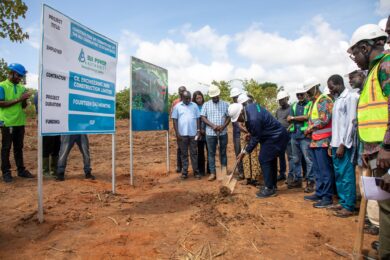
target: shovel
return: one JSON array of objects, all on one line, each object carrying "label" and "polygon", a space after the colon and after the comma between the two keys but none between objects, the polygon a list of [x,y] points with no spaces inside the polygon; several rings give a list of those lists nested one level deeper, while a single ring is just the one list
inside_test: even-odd
[{"label": "shovel", "polygon": [[[234,173],[235,173],[240,162],[240,160],[236,160],[232,173],[229,175],[225,175],[224,179],[223,180],[223,185],[220,190],[220,191],[223,195],[227,195],[233,193],[237,181],[234,177],[233,179]],[[245,146],[241,152],[244,152],[246,145]]]}]

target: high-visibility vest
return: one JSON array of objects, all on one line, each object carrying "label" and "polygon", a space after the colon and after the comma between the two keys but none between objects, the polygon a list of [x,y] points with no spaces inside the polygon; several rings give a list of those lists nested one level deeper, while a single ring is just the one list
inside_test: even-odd
[{"label": "high-visibility vest", "polygon": [[[308,115],[308,114],[310,110],[312,105],[312,101],[310,101],[305,105],[303,115]],[[303,133],[308,127],[308,122],[307,120],[303,122],[303,126],[300,127],[300,129]],[[292,107],[293,112],[293,116],[296,116],[296,111],[297,103],[299,102],[295,102]],[[295,125],[293,122],[291,129],[290,127],[290,132],[295,132]]]},{"label": "high-visibility vest", "polygon": [[[388,98],[384,96],[383,92],[378,79],[378,70],[380,63],[379,61],[371,70],[364,84],[364,86],[359,98],[357,118],[358,118],[358,131],[360,139],[364,142],[370,143],[381,142],[383,141],[387,128],[388,118],[388,106],[387,104]],[[386,54],[382,59],[387,56]]]},{"label": "high-visibility vest", "polygon": [[[332,120],[329,120],[329,122],[324,128],[317,130],[312,133],[312,140],[321,140],[330,137],[332,134]],[[333,102],[327,95],[323,94],[321,94],[316,100],[312,107],[311,113],[310,115],[310,119],[313,120],[319,119],[318,104],[319,100],[323,99],[321,98],[325,98],[327,99],[333,103]]]}]

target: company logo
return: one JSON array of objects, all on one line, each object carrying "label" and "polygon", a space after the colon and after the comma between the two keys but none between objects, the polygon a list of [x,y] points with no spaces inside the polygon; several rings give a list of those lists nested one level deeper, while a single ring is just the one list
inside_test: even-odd
[{"label": "company logo", "polygon": [[85,61],[85,55],[83,49],[81,49],[78,59],[80,63],[81,62],[84,63]]},{"label": "company logo", "polygon": [[97,73],[102,74],[106,71],[107,62],[104,60],[100,58],[95,57],[87,53],[82,49],[81,48],[78,58],[78,60],[82,68],[93,71]]}]

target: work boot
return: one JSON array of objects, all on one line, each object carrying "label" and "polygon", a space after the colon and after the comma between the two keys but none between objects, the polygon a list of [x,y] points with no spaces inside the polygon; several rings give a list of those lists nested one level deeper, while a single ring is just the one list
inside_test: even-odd
[{"label": "work boot", "polygon": [[12,178],[11,172],[6,172],[4,173],[3,174],[3,180],[5,183],[9,183],[13,181],[13,176]]},{"label": "work boot", "polygon": [[302,180],[294,180],[288,183],[288,189],[301,188],[302,188]]},{"label": "work boot", "polygon": [[64,177],[64,173],[61,173],[57,172],[55,180],[58,181],[64,181],[65,180]]},{"label": "work boot", "polygon": [[90,172],[86,172],[85,175],[85,179],[89,179],[94,180],[96,179],[94,175],[91,175],[93,174],[89,171]]},{"label": "work boot", "polygon": [[262,187],[264,188],[261,188],[259,192],[256,193],[256,197],[259,198],[266,198],[276,196],[276,192],[275,189],[271,189],[266,187]]},{"label": "work boot", "polygon": [[23,170],[23,171],[18,173],[18,176],[24,178],[34,178],[34,176],[27,170]]},{"label": "work boot", "polygon": [[208,179],[208,181],[212,181],[216,180],[216,174],[215,173],[211,173]]},{"label": "work boot", "polygon": [[315,182],[313,181],[309,181],[308,180],[307,185],[304,191],[306,193],[311,193],[315,191]]},{"label": "work boot", "polygon": [[56,175],[57,171],[58,161],[58,156],[51,156],[50,172],[51,176],[55,177],[57,174]]},{"label": "work boot", "polygon": [[43,157],[42,160],[42,165],[43,175],[47,177],[51,176],[50,175],[50,168],[49,164],[50,158],[48,157]]}]

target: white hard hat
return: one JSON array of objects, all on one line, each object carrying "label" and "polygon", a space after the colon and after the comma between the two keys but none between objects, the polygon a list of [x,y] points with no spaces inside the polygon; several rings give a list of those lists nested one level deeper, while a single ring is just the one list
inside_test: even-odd
[{"label": "white hard hat", "polygon": [[242,104],[248,101],[249,99],[249,98],[246,93],[243,93],[239,95],[237,99],[237,103]]},{"label": "white hard hat", "polygon": [[281,100],[287,97],[289,97],[288,93],[285,91],[281,91],[277,93],[277,100]]},{"label": "white hard hat", "polygon": [[243,94],[243,90],[235,87],[236,88],[232,88],[230,91],[230,96],[231,98],[239,96],[242,92]]},{"label": "white hard hat", "polygon": [[371,40],[382,37],[386,37],[387,38],[388,36],[386,32],[382,30],[380,26],[376,24],[366,24],[356,29],[351,38],[350,45],[349,50],[348,48],[348,53],[352,53],[352,49],[355,45],[361,41],[366,40]]},{"label": "white hard hat", "polygon": [[303,85],[300,85],[296,87],[295,95],[296,94],[306,93],[307,91],[304,87]]},{"label": "white hard hat", "polygon": [[304,88],[306,93],[308,91],[312,88],[316,86],[320,86],[320,81],[315,78],[310,78],[306,80],[303,84],[303,90]]},{"label": "white hard hat", "polygon": [[208,93],[210,97],[215,97],[220,95],[220,91],[219,87],[215,86],[216,85],[211,85],[209,88]]},{"label": "white hard hat", "polygon": [[234,103],[230,105],[229,104],[228,110],[228,114],[231,119],[232,122],[236,122],[243,108],[242,104],[238,103]]}]

